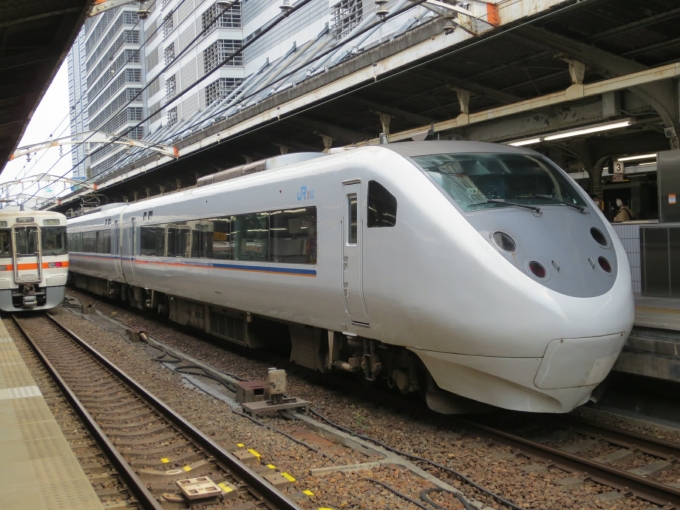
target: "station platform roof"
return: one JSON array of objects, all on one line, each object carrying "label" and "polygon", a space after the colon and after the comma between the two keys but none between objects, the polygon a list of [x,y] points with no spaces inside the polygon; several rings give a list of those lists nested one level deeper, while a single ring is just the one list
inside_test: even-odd
[{"label": "station platform roof", "polygon": [[39,103],[64,59],[95,0],[0,0],[0,160],[3,168],[10,155],[14,151]]}]

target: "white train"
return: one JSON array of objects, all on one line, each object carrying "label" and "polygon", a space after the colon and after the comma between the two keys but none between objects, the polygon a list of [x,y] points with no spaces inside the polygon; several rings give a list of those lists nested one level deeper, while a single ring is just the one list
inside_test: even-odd
[{"label": "white train", "polygon": [[513,410],[562,413],[584,403],[611,369],[631,329],[634,311],[628,261],[618,238],[602,214],[561,169],[533,150],[470,142],[415,142],[366,147],[335,154],[291,154],[232,169],[201,179],[198,187],[128,205],[114,204],[68,222],[72,272],[78,287],[159,311],[179,323],[194,326],[229,341],[252,347],[290,345],[290,360],[313,369],[353,371],[369,381],[383,379],[405,393],[425,392],[430,406],[443,412],[453,411],[451,394]]},{"label": "white train", "polygon": [[63,301],[68,273],[68,254],[66,232],[66,216],[55,212],[23,211],[13,212],[0,212],[0,310],[7,312],[30,310],[45,310],[57,306]]}]

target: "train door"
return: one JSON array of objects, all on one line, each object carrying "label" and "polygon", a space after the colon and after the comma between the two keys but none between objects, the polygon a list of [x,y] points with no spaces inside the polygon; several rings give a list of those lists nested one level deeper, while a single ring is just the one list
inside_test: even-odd
[{"label": "train door", "polygon": [[112,253],[114,257],[114,261],[116,276],[118,279],[122,279],[123,275],[121,253],[122,255],[122,242],[119,224],[119,220],[114,220],[114,225],[112,231]]},{"label": "train door", "polygon": [[13,249],[13,257],[14,261],[13,268],[15,281],[17,284],[32,283],[39,283],[42,279],[42,261],[39,228],[37,224],[19,224],[12,227]]},{"label": "train door", "polygon": [[364,301],[362,283],[362,228],[361,209],[360,205],[361,189],[360,181],[355,180],[344,182],[344,193],[343,248],[343,289],[345,301],[352,323],[365,325],[369,323],[368,315]]}]

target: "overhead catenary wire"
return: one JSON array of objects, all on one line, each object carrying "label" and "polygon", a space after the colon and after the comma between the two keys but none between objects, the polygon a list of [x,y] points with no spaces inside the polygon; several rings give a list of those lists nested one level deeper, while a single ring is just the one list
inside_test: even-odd
[{"label": "overhead catenary wire", "polygon": [[[121,134],[115,136],[113,140],[105,143],[100,147],[96,149],[93,153],[100,151],[118,141],[131,131],[140,126],[172,102],[193,89],[196,85],[215,72],[239,55],[248,47],[253,44],[293,13],[296,12],[314,0],[299,0],[295,6],[290,10],[282,13],[268,23],[264,29],[235,52],[229,55],[214,68],[199,79],[182,92],[173,97],[166,105],[139,122],[138,124],[128,129]],[[210,28],[212,24],[217,22],[222,14],[232,6],[229,6],[222,11],[202,32],[199,36],[206,32]],[[98,131],[93,131],[88,138],[84,140],[77,146],[71,149],[71,152],[84,143]],[[24,203],[32,198],[40,191],[47,186],[44,186],[37,189]],[[76,163],[75,166],[85,161],[89,155]],[[84,180],[83,183],[89,182],[92,178]],[[61,177],[66,176],[70,171],[65,173]],[[123,108],[127,107],[130,103],[128,102]],[[194,40],[198,40],[198,35]]]}]

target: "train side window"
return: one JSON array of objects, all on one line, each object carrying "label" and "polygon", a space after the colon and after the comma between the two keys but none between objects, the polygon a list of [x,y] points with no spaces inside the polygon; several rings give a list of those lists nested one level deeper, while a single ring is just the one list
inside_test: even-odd
[{"label": "train side window", "polygon": [[203,233],[205,237],[205,242],[207,245],[207,257],[223,260],[232,260],[234,257],[234,243],[232,237],[232,224],[230,218],[226,217],[207,220],[209,227],[208,231]]},{"label": "train side window", "polygon": [[392,227],[396,225],[397,215],[397,200],[386,188],[376,181],[370,180],[368,188],[367,221],[368,228],[387,227]]},{"label": "train side window", "polygon": [[67,246],[66,231],[66,227],[62,226],[57,227],[41,227],[41,243],[43,255],[61,255],[67,253],[68,249]]},{"label": "train side window", "polygon": [[0,229],[0,257],[11,257],[11,229]]},{"label": "train side window", "polygon": [[106,254],[111,254],[111,232],[108,230],[102,230],[97,232],[97,253]]},{"label": "train side window", "polygon": [[348,226],[348,244],[357,244],[358,235],[357,231],[358,225],[358,221],[357,194],[351,194],[347,196],[348,200],[349,219]]},{"label": "train side window", "polygon": [[236,216],[239,235],[237,240],[238,244],[238,260],[268,261],[269,216],[269,213],[264,212]]},{"label": "train side window", "polygon": [[140,227],[140,255],[147,256],[156,256],[156,227]]},{"label": "train side window", "polygon": [[96,253],[96,232],[86,232],[82,233],[82,251],[88,253]]},{"label": "train side window", "polygon": [[317,256],[316,207],[310,207],[290,210],[275,211],[270,213],[270,249],[269,262],[275,262],[286,263],[315,264]]},{"label": "train side window", "polygon": [[82,252],[82,233],[72,233],[68,235],[68,247],[69,251],[74,252]]}]

